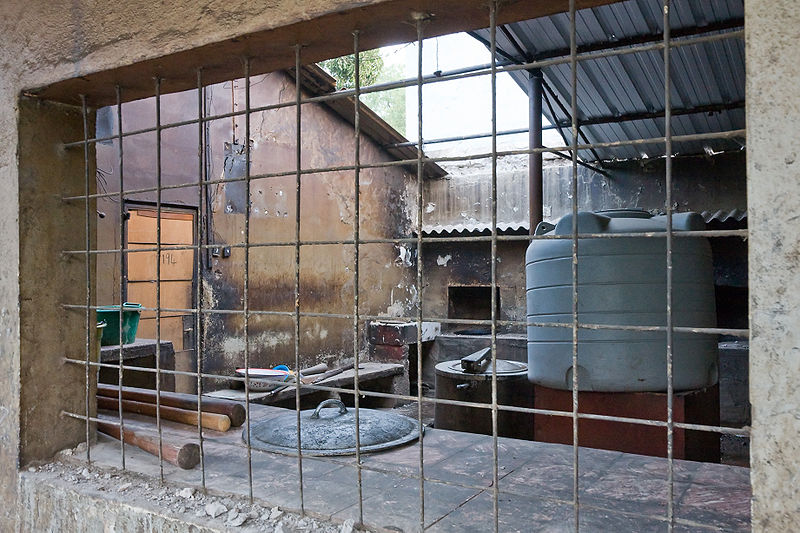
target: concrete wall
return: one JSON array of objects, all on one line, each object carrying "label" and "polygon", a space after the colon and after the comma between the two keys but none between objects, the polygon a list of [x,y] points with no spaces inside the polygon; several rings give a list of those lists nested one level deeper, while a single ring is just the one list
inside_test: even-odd
[{"label": "concrete wall", "polygon": [[[0,21],[0,198],[0,245],[4,259],[0,264],[0,410],[0,498],[5,504],[0,509],[0,531],[14,531],[17,514],[17,469],[21,458],[20,425],[21,418],[20,389],[38,376],[21,364],[20,293],[20,220],[19,181],[24,178],[18,165],[20,161],[20,93],[29,88],[46,85],[57,81],[219,41],[250,32],[278,27],[353,6],[351,0],[280,0],[268,3],[236,4],[220,0],[202,2],[178,0],[161,9],[154,9],[152,3],[136,1],[120,4],[111,9],[107,5],[84,1],[62,2],[10,0],[2,3]],[[25,272],[27,276],[50,276],[59,270],[45,269]],[[40,245],[61,249],[57,234],[44,241]],[[73,436],[63,433],[63,445],[74,444]],[[58,396],[65,399],[71,392],[63,387]],[[41,427],[59,437],[52,427]]]},{"label": "concrete wall", "polygon": [[[448,287],[490,286],[491,282],[491,247],[489,242],[471,243],[441,243],[432,238],[423,245],[423,265],[426,288],[423,303],[423,312],[426,319],[450,318],[448,304]],[[500,299],[498,320],[509,320],[524,321],[526,317],[524,260],[527,243],[523,241],[500,241],[497,246],[497,284]],[[507,326],[501,325],[498,331],[524,333],[524,326]],[[477,326],[466,325],[444,324],[443,330],[471,329]],[[488,329],[488,326],[478,326],[482,329]],[[490,304],[485,307],[490,310]]]},{"label": "concrete wall", "polygon": [[800,406],[800,327],[800,297],[794,288],[800,286],[800,235],[796,218],[800,204],[800,137],[793,134],[800,119],[800,70],[796,58],[800,36],[800,13],[794,0],[747,0],[746,4],[747,73],[748,201],[750,232],[750,303],[751,325],[750,354],[750,398],[752,406],[751,479],[753,490],[753,531],[797,531],[800,527]]}]

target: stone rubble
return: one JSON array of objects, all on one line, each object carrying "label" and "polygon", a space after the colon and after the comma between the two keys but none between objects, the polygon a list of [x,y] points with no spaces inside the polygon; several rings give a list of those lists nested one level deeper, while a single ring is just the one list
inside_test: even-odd
[{"label": "stone rubble", "polygon": [[232,496],[217,496],[203,492],[199,487],[174,486],[131,472],[85,464],[82,460],[85,455],[85,446],[74,449],[62,451],[53,463],[29,467],[28,471],[35,475],[44,474],[53,475],[66,482],[100,494],[120,493],[127,502],[138,502],[146,507],[155,507],[164,512],[181,517],[192,525],[201,522],[206,525],[244,532],[273,531],[277,533],[354,533],[358,531],[350,518],[341,525],[293,513],[276,506],[263,505],[256,501],[251,505],[246,499]]},{"label": "stone rubble", "polygon": [[221,515],[227,511],[227,507],[219,502],[212,502],[205,505],[206,514],[211,517],[214,518]]}]

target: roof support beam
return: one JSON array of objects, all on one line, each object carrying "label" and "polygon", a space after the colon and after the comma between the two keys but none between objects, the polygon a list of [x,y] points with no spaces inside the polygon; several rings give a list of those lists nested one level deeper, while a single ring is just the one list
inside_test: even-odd
[{"label": "roof support beam", "polygon": [[[580,126],[587,126],[625,122],[648,119],[663,118],[665,115],[665,110],[662,109],[650,112],[637,112],[621,114],[617,116],[606,116],[586,119],[578,121]],[[684,108],[671,109],[672,116],[699,114],[709,114],[738,109],[743,109],[745,106],[745,100],[737,100],[737,101]]]},{"label": "roof support beam", "polygon": [[[578,122],[579,127],[657,118],[663,118],[665,113],[663,109],[650,112],[639,112],[623,114],[616,116],[605,116],[582,120]],[[671,115],[676,116],[721,112],[739,109],[744,109],[745,101],[735,101],[730,103],[716,104],[686,108],[674,108]],[[424,140],[424,144],[431,144],[469,140],[490,137],[492,133],[480,133],[467,135],[429,139]],[[529,133],[528,127],[496,132],[498,136]],[[570,126],[570,122],[560,121],[556,123],[543,126],[543,130],[561,129]],[[405,146],[416,146],[416,143],[410,142],[406,143],[400,143],[384,146],[388,148],[393,148]]]},{"label": "roof support beam", "polygon": [[[557,93],[550,85],[543,81],[543,87],[547,93],[549,93],[552,100],[567,118],[571,127],[572,121],[571,113],[562,102],[561,102]],[[577,132],[579,137],[587,144],[592,144],[586,135],[581,129],[582,124],[579,119]],[[595,161],[599,161],[601,159],[595,149],[591,148],[590,151]],[[552,119],[556,119],[554,115]],[[562,126],[564,124],[558,124]]]},{"label": "roof support beam", "polygon": [[[533,150],[542,147],[542,126],[543,76],[540,68],[530,72],[528,81],[529,117],[529,148]],[[529,157],[529,206],[530,234],[533,235],[538,225],[543,219],[543,152],[530,152]]]}]

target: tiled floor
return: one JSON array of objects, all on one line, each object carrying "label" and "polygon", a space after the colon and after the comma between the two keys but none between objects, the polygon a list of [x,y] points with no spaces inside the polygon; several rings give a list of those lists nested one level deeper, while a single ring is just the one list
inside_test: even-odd
[{"label": "tiled floor", "polygon": [[[421,511],[420,481],[411,477],[419,474],[420,444],[414,444],[362,457],[362,503],[360,507],[355,457],[303,458],[303,500],[307,511],[337,520],[358,519],[361,508],[366,526],[385,531],[419,531]],[[665,459],[583,448],[579,449],[580,525],[581,531],[664,531],[668,497],[667,464]],[[492,437],[441,430],[427,429],[424,440],[424,524],[431,531],[492,531],[494,516]],[[573,531],[573,450],[571,446],[500,438],[498,450],[498,522],[500,531]],[[719,530],[728,531],[749,531],[749,470],[740,467],[675,460],[674,496],[677,531]],[[246,451],[238,428],[224,434],[210,431],[204,433],[206,485],[211,491],[248,495],[248,469]],[[253,489],[255,498],[293,510],[301,508],[297,458],[252,450]],[[129,469],[157,476],[158,466],[154,457],[127,445],[126,464]],[[119,442],[101,435],[92,457],[100,463],[119,467]],[[200,485],[200,467],[185,472],[165,463],[165,477],[171,482],[192,486]],[[163,439],[183,443],[197,435],[185,426],[164,422]],[[254,420],[267,419],[286,411],[256,404],[250,408]],[[126,422],[144,432],[143,419],[132,415]]]}]

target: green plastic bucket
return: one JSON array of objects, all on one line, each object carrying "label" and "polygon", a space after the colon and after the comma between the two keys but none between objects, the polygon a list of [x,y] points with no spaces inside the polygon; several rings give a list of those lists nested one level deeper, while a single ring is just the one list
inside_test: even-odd
[{"label": "green plastic bucket", "polygon": [[[120,305],[114,305],[112,306],[105,306],[97,308],[97,318],[98,322],[102,321],[106,323],[106,327],[102,331],[101,346],[118,345],[120,341],[119,322]],[[127,302],[122,305],[122,340],[123,344],[129,344],[135,341],[141,310],[141,304]]]}]

